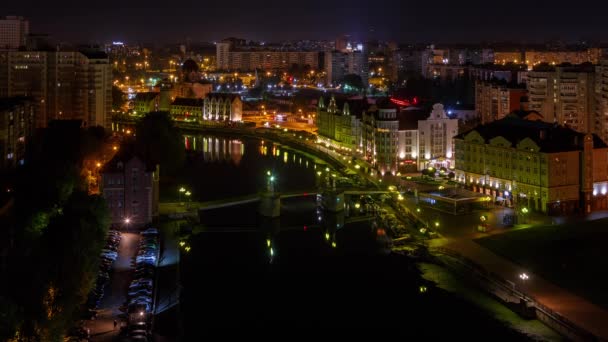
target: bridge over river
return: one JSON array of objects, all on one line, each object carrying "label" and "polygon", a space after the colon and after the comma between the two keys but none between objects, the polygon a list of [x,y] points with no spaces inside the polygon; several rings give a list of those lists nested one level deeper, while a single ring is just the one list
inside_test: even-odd
[{"label": "bridge over river", "polygon": [[[214,201],[196,202],[164,202],[159,203],[159,214],[162,216],[168,216],[172,218],[180,218],[188,216],[197,216],[199,211],[211,210],[259,202],[261,199],[261,193],[229,198]],[[319,193],[317,189],[310,191],[301,191],[282,193],[278,194],[281,199],[316,196]],[[352,189],[344,191],[344,195],[367,195],[388,194],[388,191]]]}]

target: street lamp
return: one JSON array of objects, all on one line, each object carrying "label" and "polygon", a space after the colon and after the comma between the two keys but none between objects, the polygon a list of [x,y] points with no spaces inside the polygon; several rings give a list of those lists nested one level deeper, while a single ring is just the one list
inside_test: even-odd
[{"label": "street lamp", "polygon": [[525,273],[521,273],[519,276],[520,279],[524,281],[528,280],[529,278],[529,276]]},{"label": "street lamp", "polygon": [[185,193],[186,191],[187,190],[183,187],[182,186],[179,190],[179,200],[180,204],[182,202],[181,197],[182,193]]}]

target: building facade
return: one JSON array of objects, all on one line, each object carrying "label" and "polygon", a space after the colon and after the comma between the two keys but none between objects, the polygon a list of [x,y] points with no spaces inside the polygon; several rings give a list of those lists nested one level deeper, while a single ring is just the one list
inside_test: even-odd
[{"label": "building facade", "polygon": [[175,98],[171,106],[170,113],[173,119],[177,121],[192,122],[199,122],[203,120],[203,115],[204,99],[184,98]]},{"label": "building facade", "polygon": [[102,193],[111,214],[111,221],[113,225],[135,228],[152,222],[153,217],[158,216],[159,174],[159,166],[151,167],[133,153],[120,153],[104,166],[101,172],[102,178]]},{"label": "building facade", "polygon": [[566,127],[539,121],[524,120],[516,116],[509,116],[503,119],[483,125],[455,137],[456,161],[455,167],[456,181],[473,190],[488,195],[494,200],[503,204],[551,214],[585,213],[607,208],[608,167],[608,146],[596,135],[580,133]]},{"label": "building facade", "polygon": [[29,21],[24,19],[23,17],[15,16],[7,16],[0,19],[0,50],[15,50],[26,45],[26,40],[29,33]]},{"label": "building facade", "polygon": [[475,109],[479,114],[482,123],[488,123],[503,118],[513,111],[521,109],[521,98],[527,95],[527,90],[521,86],[498,81],[488,81],[476,80],[475,85]]},{"label": "building facade", "polygon": [[421,159],[420,166],[422,168],[430,166],[435,167],[443,167],[448,168],[454,165],[454,152],[453,137],[458,134],[458,120],[449,118],[442,104],[435,104],[431,113],[428,119],[418,121],[418,130],[419,136],[418,141],[419,145],[418,150],[418,155]]},{"label": "building facade", "polygon": [[367,53],[363,50],[333,51],[329,51],[325,52],[324,66],[326,74],[326,83],[332,85],[336,85],[343,80],[344,76],[350,74],[354,74],[360,76],[364,85],[367,85],[369,81],[369,65]]},{"label": "building facade", "polygon": [[112,77],[111,68],[107,55],[102,52],[29,51],[8,51],[0,54],[0,96],[26,96],[35,98],[37,127],[45,127],[50,120],[59,119],[74,119],[81,120],[87,126],[100,126],[108,128],[111,126],[112,84]]},{"label": "building facade", "polygon": [[528,81],[527,85],[529,100],[529,109],[539,111],[546,122],[566,125],[577,131],[585,133],[594,131],[595,122],[595,68],[591,65],[583,65],[579,66],[562,66],[538,68],[528,73]]},{"label": "building facade", "polygon": [[265,46],[250,46],[234,40],[226,40],[216,44],[216,62],[217,70],[230,71],[253,71],[257,69],[271,71],[286,70],[295,65],[302,67],[307,66],[313,69],[318,69],[319,63],[319,51],[306,51],[273,49]]},{"label": "building facade", "polygon": [[0,169],[13,168],[24,163],[26,145],[33,134],[35,126],[35,108],[32,99],[24,97],[13,97],[11,98],[0,98]]},{"label": "building facade", "polygon": [[203,102],[203,115],[202,120],[242,121],[242,101],[239,95],[228,93],[209,93]]},{"label": "building facade", "polygon": [[357,151],[361,146],[361,123],[362,113],[366,108],[367,101],[363,100],[342,100],[338,105],[334,96],[330,97],[328,105],[325,105],[326,100],[323,96],[319,100],[317,108],[317,119],[318,135],[320,139],[334,146],[351,151]]},{"label": "building facade", "polygon": [[600,64],[596,66],[595,75],[595,109],[594,132],[601,137],[604,141],[608,141],[608,59],[603,59]]},{"label": "building facade", "polygon": [[399,121],[397,115],[397,108],[388,103],[372,105],[367,112],[363,114],[362,145],[363,154],[364,158],[378,170],[382,175],[389,173],[395,175],[398,171],[399,160],[398,155]]}]

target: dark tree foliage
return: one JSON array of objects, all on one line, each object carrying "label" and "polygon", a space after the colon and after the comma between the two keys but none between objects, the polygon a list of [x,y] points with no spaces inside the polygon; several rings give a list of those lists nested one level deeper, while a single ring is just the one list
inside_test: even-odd
[{"label": "dark tree foliage", "polygon": [[144,117],[138,124],[136,130],[136,148],[138,153],[148,162],[154,164],[159,164],[162,171],[166,174],[173,175],[178,169],[182,167],[185,160],[185,150],[181,133],[174,125],[174,124],[168,112],[151,112]]},{"label": "dark tree foliage", "polygon": [[354,74],[348,74],[346,75],[345,75],[342,81],[344,84],[349,86],[360,91],[365,89],[361,76]]},{"label": "dark tree foliage", "polygon": [[118,87],[114,86],[112,86],[112,108],[115,110],[119,110],[125,103],[126,102],[125,95]]},{"label": "dark tree foliage", "polygon": [[109,224],[109,215],[104,200],[100,197],[87,195],[85,184],[81,176],[83,161],[102,149],[105,133],[100,127],[81,129],[78,123],[66,122],[50,125],[48,129],[40,130],[28,144],[26,163],[17,170],[14,188],[14,203],[11,214],[1,219],[5,263],[0,265],[0,279],[11,279],[0,283],[0,341],[14,337],[17,330],[24,339],[59,341],[64,332],[74,321],[74,315],[91,287],[96,272],[99,256]]}]

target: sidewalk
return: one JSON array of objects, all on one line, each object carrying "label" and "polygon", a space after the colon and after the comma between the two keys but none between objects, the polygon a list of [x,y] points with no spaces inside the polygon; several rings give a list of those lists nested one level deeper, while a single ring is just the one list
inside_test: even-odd
[{"label": "sidewalk", "polygon": [[[110,283],[107,287],[98,312],[97,319],[85,322],[85,327],[90,328],[91,336],[91,341],[116,341],[119,334],[121,322],[119,315],[124,314],[118,309],[126,300],[127,290],[132,277],[132,268],[131,263],[137,250],[139,239],[139,234],[123,232],[118,251],[118,257],[113,266],[114,271],[111,277]],[[115,330],[113,324],[114,320],[117,320],[118,324]]]},{"label": "sidewalk", "polygon": [[[457,252],[476,263],[485,269],[498,275],[504,279],[515,283],[519,288],[542,304],[584,329],[608,341],[608,312],[592,303],[565,290],[549,282],[521,267],[493,253],[487,249],[468,239],[452,240],[441,239],[430,242],[430,247],[443,247]],[[517,277],[522,273],[527,273],[530,278],[524,283]]]}]

